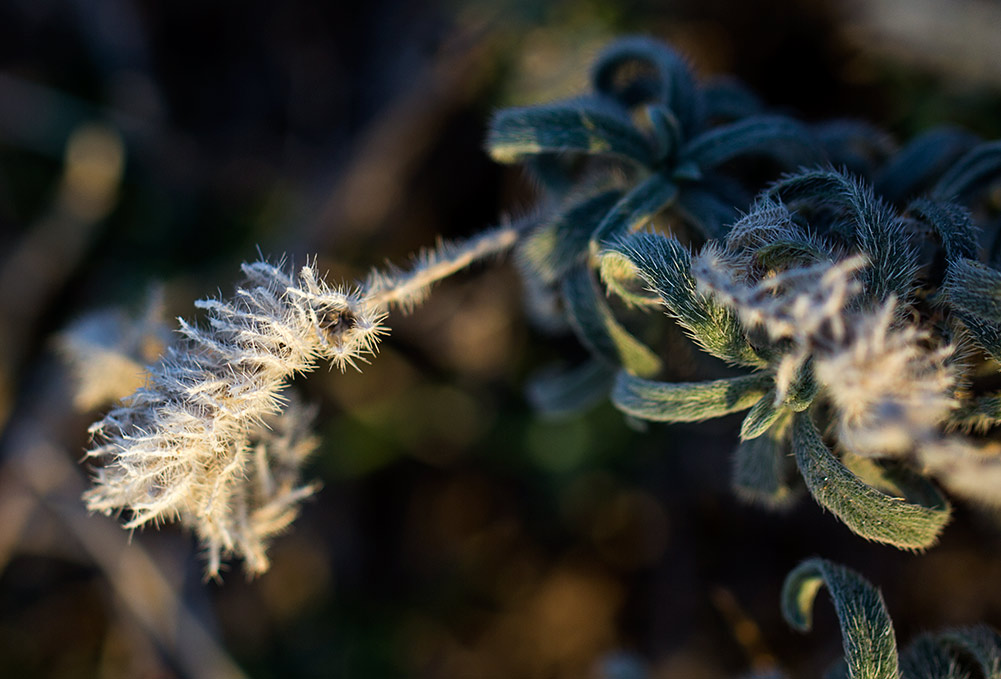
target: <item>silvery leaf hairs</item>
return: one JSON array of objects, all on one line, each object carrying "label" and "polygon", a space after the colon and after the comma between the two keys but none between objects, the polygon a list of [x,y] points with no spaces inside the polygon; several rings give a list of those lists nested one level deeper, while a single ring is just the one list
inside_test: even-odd
[{"label": "silvery leaf hairs", "polygon": [[848,568],[824,559],[814,558],[805,561],[788,574],[783,587],[781,606],[786,621],[799,632],[807,632],[811,629],[813,606],[820,589],[826,586],[832,600],[841,630],[844,653],[843,661],[823,675],[871,679],[918,679],[922,677],[941,677],[945,679],[961,679],[975,676],[993,678],[1001,676],[1001,634],[986,625],[950,629],[919,634],[902,652],[898,651],[894,626],[880,591],[858,573]]},{"label": "silvery leaf hairs", "polygon": [[206,321],[198,326],[180,319],[179,340],[169,345],[159,361],[147,368],[146,383],[89,428],[95,443],[86,455],[97,464],[92,488],[83,495],[89,509],[107,514],[124,513],[126,529],[175,520],[193,530],[207,551],[207,576],[216,577],[225,558],[238,556],[251,576],[267,570],[266,544],[295,518],[299,503],[318,487],[300,480],[302,464],[318,443],[309,433],[310,412],[282,394],[291,378],[327,362],[341,370],[367,361],[388,329],[384,323],[391,307],[409,308],[422,300],[430,285],[477,260],[505,251],[517,238],[518,226],[506,226],[485,232],[461,244],[442,243],[435,250],[418,255],[411,270],[374,271],[365,282],[350,286],[330,286],[310,262],[296,270],[261,260],[241,266],[244,278],[231,297],[201,300],[195,306],[206,311]]},{"label": "silvery leaf hairs", "polygon": [[[616,407],[634,418],[659,422],[693,422],[746,411],[733,464],[733,486],[744,499],[775,508],[788,507],[804,488],[854,532],[871,540],[915,551],[932,545],[951,516],[951,505],[936,484],[981,503],[1001,506],[1001,447],[983,434],[1001,423],[1001,394],[991,387],[1001,361],[1001,238],[1001,226],[984,197],[1001,176],[1001,142],[980,143],[976,136],[950,127],[928,131],[897,150],[891,138],[865,123],[841,121],[810,125],[766,112],[761,103],[733,81],[697,83],[683,59],[665,45],[641,37],[613,43],[595,62],[589,95],[571,101],[500,111],[493,120],[487,146],[496,160],[521,163],[539,185],[547,215],[515,247],[531,310],[546,329],[572,331],[591,357],[582,364],[546,373],[530,385],[529,394],[542,412],[554,415],[580,410],[610,396]],[[638,334],[639,319],[630,309],[664,311],[698,349],[730,366],[730,378],[675,383],[653,379],[669,365]]]}]

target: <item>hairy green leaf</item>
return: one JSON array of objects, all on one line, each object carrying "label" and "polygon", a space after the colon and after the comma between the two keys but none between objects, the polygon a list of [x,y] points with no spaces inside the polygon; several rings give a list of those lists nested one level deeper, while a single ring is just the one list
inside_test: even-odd
[{"label": "hairy green leaf", "polygon": [[671,111],[665,106],[661,104],[656,104],[647,107],[646,112],[654,137],[656,162],[661,164],[675,159],[681,148],[682,142],[682,132],[680,128],[680,123]]},{"label": "hairy green leaf", "polygon": [[955,200],[964,198],[981,188],[1001,178],[1001,140],[980,144],[965,154],[947,171],[943,175],[935,185],[931,193],[932,198],[940,200]]},{"label": "hairy green leaf", "polygon": [[923,549],[933,545],[950,517],[951,507],[943,496],[938,494],[935,502],[926,505],[918,504],[885,494],[866,484],[848,469],[830,450],[822,439],[807,411],[796,416],[793,426],[793,450],[798,466],[810,493],[821,506],[829,510],[857,534],[867,539],[906,549]]},{"label": "hairy green leaf", "polygon": [[[732,472],[732,484],[736,494],[746,501],[774,509],[787,506],[796,500],[798,494],[791,482],[794,470],[788,454],[789,433],[792,416],[786,411],[760,436],[747,440],[742,440],[734,452]],[[771,397],[767,394],[762,400]]]},{"label": "hairy green leaf", "polygon": [[966,327],[977,344],[997,360],[1001,361],[1001,272],[971,259],[959,258],[949,263],[940,293],[947,305]]},{"label": "hairy green leaf", "polygon": [[711,168],[736,157],[751,154],[771,157],[789,167],[820,164],[825,160],[823,151],[808,129],[799,122],[781,116],[753,116],[706,131],[686,144],[682,157],[702,169]]},{"label": "hairy green leaf", "polygon": [[607,239],[631,232],[641,227],[658,213],[673,203],[678,194],[678,187],[661,173],[655,173],[644,180],[618,201],[607,213],[592,235],[591,240],[595,250]]},{"label": "hairy green leaf", "polygon": [[678,200],[678,209],[687,221],[706,239],[722,238],[726,233],[728,229],[739,217],[739,213],[735,205],[743,205],[747,201],[726,199],[719,195],[719,191],[714,187],[695,185],[687,185],[681,193]]},{"label": "hairy green leaf", "polygon": [[942,643],[951,647],[972,660],[980,675],[984,679],[1001,679],[1001,635],[995,630],[985,625],[979,625],[973,627],[948,630],[940,634],[939,638]]},{"label": "hairy green leaf", "polygon": [[970,675],[958,667],[956,660],[944,645],[940,643],[933,634],[921,634],[911,642],[900,657],[900,665],[905,679],[970,679]]},{"label": "hairy green leaf", "polygon": [[892,140],[886,132],[865,121],[849,119],[837,119],[812,125],[812,129],[831,166],[842,168],[854,174],[869,177],[894,152],[894,146]]},{"label": "hairy green leaf", "polygon": [[872,188],[838,172],[821,170],[801,173],[781,180],[768,191],[768,197],[788,202],[812,199],[847,210],[852,217],[856,244],[867,257],[868,265],[862,273],[867,293],[882,301],[892,294],[901,300],[908,300],[913,293],[914,279],[917,269],[916,255],[902,222],[888,205],[874,196]]},{"label": "hairy green leaf", "polygon": [[704,107],[704,114],[707,119],[723,122],[736,120],[761,113],[764,108],[760,99],[738,80],[726,77],[718,77],[703,84],[702,88]]},{"label": "hairy green leaf", "polygon": [[643,307],[661,305],[661,298],[643,287],[644,283],[631,259],[621,253],[611,250],[606,250],[601,253],[599,269],[601,279],[609,291],[613,292],[628,304]]},{"label": "hairy green leaf", "polygon": [[661,361],[652,351],[636,339],[615,319],[591,270],[585,265],[579,265],[569,272],[563,282],[563,295],[571,325],[579,338],[596,356],[605,360],[612,366],[622,365],[629,373],[644,376],[653,375],[661,368]]},{"label": "hairy green leaf", "polygon": [[551,367],[545,368],[529,380],[527,391],[528,400],[541,415],[553,417],[561,417],[577,413],[590,408],[606,400],[614,382],[616,371],[605,362],[595,359],[591,359],[578,366],[567,369]]},{"label": "hairy green leaf", "polygon": [[588,244],[593,232],[620,198],[621,192],[617,190],[604,190],[576,201],[550,219],[546,220],[522,239],[516,251],[519,263],[537,274],[545,283],[552,284],[559,280],[574,266],[582,261],[588,254]]},{"label": "hairy green leaf", "polygon": [[803,562],[785,578],[782,595],[782,612],[789,624],[799,631],[806,632],[811,628],[813,603],[821,586],[826,585],[834,605],[841,630],[845,655],[851,679],[900,679],[895,633],[881,593],[855,571],[823,559],[815,558]]},{"label": "hairy green leaf", "polygon": [[911,215],[932,227],[939,236],[948,262],[961,258],[976,259],[978,250],[977,232],[969,213],[966,209],[955,204],[936,202],[925,199],[919,199],[912,202],[906,209]]},{"label": "hairy green leaf", "polygon": [[875,186],[878,193],[891,201],[901,202],[918,195],[930,188],[937,178],[980,141],[979,137],[967,131],[956,128],[945,127],[931,130],[920,135],[908,143],[891,158],[876,177]]},{"label": "hairy green leaf", "polygon": [[756,438],[766,432],[783,414],[786,410],[781,403],[775,404],[776,393],[774,387],[753,405],[742,423],[740,434],[741,442]]},{"label": "hairy green leaf", "polygon": [[630,261],[649,290],[659,295],[668,314],[675,318],[697,344],[708,353],[732,363],[753,367],[763,366],[764,362],[749,344],[735,314],[697,291],[695,279],[690,274],[691,254],[675,239],[652,233],[635,233],[607,244],[605,252],[611,252]]},{"label": "hairy green leaf", "polygon": [[766,393],[771,381],[771,376],[761,373],[738,377],[691,383],[670,383],[654,381],[635,377],[625,372],[619,372],[612,394],[612,401],[619,410],[638,418],[652,421],[671,422],[695,422],[722,416],[749,408]]},{"label": "hairy green leaf", "polygon": [[697,125],[700,105],[698,91],[690,69],[683,59],[672,49],[660,42],[642,37],[630,37],[615,42],[600,54],[592,70],[592,82],[596,91],[614,98],[627,106],[658,101],[666,105],[678,120],[685,134],[690,134]]},{"label": "hairy green leaf", "polygon": [[624,114],[607,105],[598,105],[593,100],[582,99],[533,107],[503,109],[493,116],[486,145],[493,159],[502,163],[512,163],[536,154],[573,152],[591,155],[607,156],[648,166],[653,160],[652,149],[648,141]]}]

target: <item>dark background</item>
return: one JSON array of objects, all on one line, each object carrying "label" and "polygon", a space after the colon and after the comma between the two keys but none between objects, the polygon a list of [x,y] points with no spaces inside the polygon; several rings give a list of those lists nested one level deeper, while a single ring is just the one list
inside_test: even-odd
[{"label": "dark background", "polygon": [[[272,545],[273,570],[248,583],[236,563],[221,583],[205,583],[195,541],[174,526],[127,535],[109,518],[87,516],[78,498],[85,485],[86,428],[100,413],[74,411],[65,366],[54,354],[54,337],[82,314],[109,306],[140,310],[149,288],[162,283],[169,316],[193,317],[192,300],[232,288],[240,262],[263,254],[314,255],[334,278],[355,278],[387,260],[399,263],[440,235],[459,238],[531,209],[534,197],[517,171],[495,167],[481,149],[488,117],[500,106],[541,102],[583,91],[590,59],[612,37],[638,32],[673,41],[702,76],[732,72],[772,105],[811,120],[861,116],[902,140],[934,124],[956,123],[989,138],[1001,137],[1001,50],[990,36],[999,10],[986,2],[831,1],[525,2],[130,2],[126,0],[7,0],[0,5],[0,313],[0,675],[26,677],[540,677],[598,677],[610,669],[647,671],[651,677],[729,677],[780,666],[794,677],[813,677],[841,654],[831,605],[821,602],[813,634],[798,636],[779,618],[778,595],[783,576],[802,559],[817,554],[855,567],[883,589],[902,643],[922,631],[983,621],[1001,627],[1001,533],[997,517],[961,505],[941,544],[921,556],[865,543],[807,499],[782,516],[741,504],[729,492],[729,458],[740,420],[633,431],[608,404],[571,420],[540,421],[523,400],[524,383],[535,368],[579,350],[526,326],[516,274],[503,262],[448,280],[414,315],[391,318],[392,335],[363,374],[322,371],[295,386],[321,408],[316,428],[323,442],[308,471],[325,484],[288,533]],[[66,150],[96,123],[99,143],[83,161]],[[107,175],[105,189],[87,182]]]}]

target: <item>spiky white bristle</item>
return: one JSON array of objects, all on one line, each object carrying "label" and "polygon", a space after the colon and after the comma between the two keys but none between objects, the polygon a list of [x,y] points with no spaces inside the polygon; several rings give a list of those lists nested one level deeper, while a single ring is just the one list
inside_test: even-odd
[{"label": "spiky white bristle", "polygon": [[290,482],[276,483],[263,478],[261,470],[272,469],[276,459],[275,436],[295,414],[285,409],[282,392],[293,374],[311,371],[319,361],[328,361],[341,369],[356,365],[376,349],[386,313],[360,291],[329,286],[310,264],[294,275],[283,268],[263,261],[242,266],[246,279],[231,298],[204,299],[195,304],[208,313],[201,326],[179,320],[181,341],[168,349],[159,362],[150,368],[147,383],[91,428],[95,443],[87,455],[104,463],[85,499],[90,510],[108,513],[128,511],[127,528],[177,519],[194,530],[209,552],[209,574],[216,575],[223,555],[236,554],[243,558],[250,573],[266,569],[265,540],[288,523],[305,491]]}]

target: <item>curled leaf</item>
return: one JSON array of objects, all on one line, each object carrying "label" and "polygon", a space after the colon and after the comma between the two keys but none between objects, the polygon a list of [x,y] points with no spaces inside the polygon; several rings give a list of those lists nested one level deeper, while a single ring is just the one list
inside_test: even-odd
[{"label": "curled leaf", "polygon": [[609,210],[593,233],[591,240],[595,249],[607,239],[634,231],[641,227],[659,212],[673,203],[678,194],[678,187],[661,173],[655,173],[646,179],[624,196]]},{"label": "curled leaf", "polygon": [[[786,411],[761,435],[748,440],[742,440],[734,452],[732,475],[732,484],[736,494],[746,501],[774,509],[789,506],[799,494],[791,482],[794,471],[788,452],[790,427],[792,416]],[[759,403],[770,399],[768,394]]]},{"label": "curled leaf", "polygon": [[970,675],[958,667],[955,659],[946,647],[939,642],[934,634],[922,634],[910,643],[900,658],[900,664],[903,672],[903,676],[907,679],[970,679]]},{"label": "curled leaf", "polygon": [[753,405],[742,423],[740,434],[740,441],[746,441],[756,438],[766,432],[781,416],[785,410],[781,403],[776,404],[776,393],[774,387],[754,405]]},{"label": "curled leaf", "polygon": [[703,169],[714,167],[735,157],[752,154],[770,157],[789,167],[801,165],[814,165],[824,162],[825,158],[823,151],[808,129],[799,122],[780,116],[752,116],[729,124],[717,127],[703,133],[689,142],[684,151],[683,158]]},{"label": "curled leaf", "polygon": [[647,140],[625,115],[611,106],[598,104],[591,100],[582,99],[525,108],[510,108],[499,111],[492,120],[487,141],[487,147],[493,159],[502,163],[515,163],[524,157],[537,154],[573,152],[592,155],[602,155],[648,166],[653,160],[652,149]]},{"label": "curled leaf", "polygon": [[586,265],[580,265],[572,270],[564,280],[563,295],[571,325],[578,337],[596,356],[605,360],[612,366],[622,365],[629,373],[644,376],[652,375],[660,369],[661,361],[653,352],[634,337],[616,320],[590,270]]},{"label": "curled leaf", "polygon": [[896,202],[903,201],[924,192],[959,158],[979,142],[979,138],[970,132],[956,128],[945,127],[933,129],[916,137],[897,152],[880,171],[875,180],[875,186],[878,193],[887,199]]},{"label": "curled leaf", "polygon": [[997,360],[1001,360],[1001,272],[971,259],[959,258],[949,264],[941,291],[942,298],[966,327],[978,345]]},{"label": "curled leaf", "polygon": [[908,502],[902,498],[888,495],[866,484],[848,469],[830,450],[822,439],[808,412],[796,416],[793,426],[793,450],[798,466],[810,493],[821,506],[829,510],[857,534],[867,539],[906,549],[924,549],[935,543],[941,531],[950,518],[951,508],[947,500],[931,486],[929,492],[934,492],[934,498],[922,498],[926,504]]},{"label": "curled leaf", "polygon": [[704,113],[707,118],[722,121],[736,120],[742,118],[761,113],[764,107],[759,98],[740,82],[732,78],[720,77],[704,83],[703,88]]},{"label": "curled leaf", "polygon": [[836,119],[811,126],[814,134],[832,166],[845,169],[854,174],[869,177],[894,152],[894,144],[887,133],[865,121],[853,119]]},{"label": "curled leaf", "polygon": [[618,190],[603,190],[577,200],[551,218],[544,221],[523,238],[516,249],[516,255],[523,268],[539,276],[543,282],[551,285],[562,278],[574,265],[580,263],[586,256],[591,235],[622,195]]},{"label": "curled leaf", "polygon": [[694,383],[667,383],[638,378],[621,371],[617,377],[611,400],[619,410],[640,419],[664,422],[695,422],[722,416],[749,408],[767,393],[771,378],[766,373]]},{"label": "curled leaf", "polygon": [[782,595],[782,612],[788,623],[801,632],[809,631],[812,625],[812,610],[817,593],[823,585],[827,586],[835,608],[841,630],[849,677],[856,679],[900,679],[895,633],[892,623],[881,594],[875,587],[856,572],[823,559],[815,558],[803,562],[785,578]]},{"label": "curled leaf", "polygon": [[811,200],[846,210],[852,219],[854,227],[854,238],[859,249],[866,255],[867,265],[862,276],[868,293],[878,301],[886,300],[892,293],[899,300],[909,299],[913,293],[914,279],[917,269],[916,256],[902,222],[888,205],[874,195],[871,187],[838,172],[820,170],[801,173],[787,178],[775,184],[768,192],[768,197],[784,201]]},{"label": "curled leaf", "polygon": [[635,233],[608,243],[602,257],[612,252],[619,259],[614,266],[622,267],[621,257],[627,259],[635,268],[637,274],[645,283],[647,288],[658,295],[668,314],[676,319],[694,341],[707,353],[735,364],[754,367],[764,366],[764,362],[750,345],[734,312],[698,292],[695,281],[691,274],[691,256],[688,250],[675,239],[652,233]]},{"label": "curled leaf", "polygon": [[976,259],[978,251],[977,231],[967,210],[956,204],[936,202],[925,199],[917,199],[908,206],[908,213],[929,225],[937,232],[946,256],[946,260],[950,262],[960,258]]},{"label": "curled leaf", "polygon": [[614,98],[627,106],[657,101],[666,105],[678,119],[683,131],[690,134],[697,122],[700,107],[696,85],[690,69],[683,59],[672,49],[660,42],[642,37],[630,37],[615,42],[598,57],[592,71],[592,82],[596,91]]},{"label": "curled leaf", "polygon": [[965,154],[941,177],[932,190],[931,194],[933,198],[941,200],[952,200],[963,199],[984,186],[1001,178],[1001,140],[981,144]]},{"label": "curled leaf", "polygon": [[943,644],[950,647],[973,662],[983,679],[1001,679],[1001,635],[995,630],[985,625],[980,625],[972,627],[948,630],[940,634],[939,638]]}]

